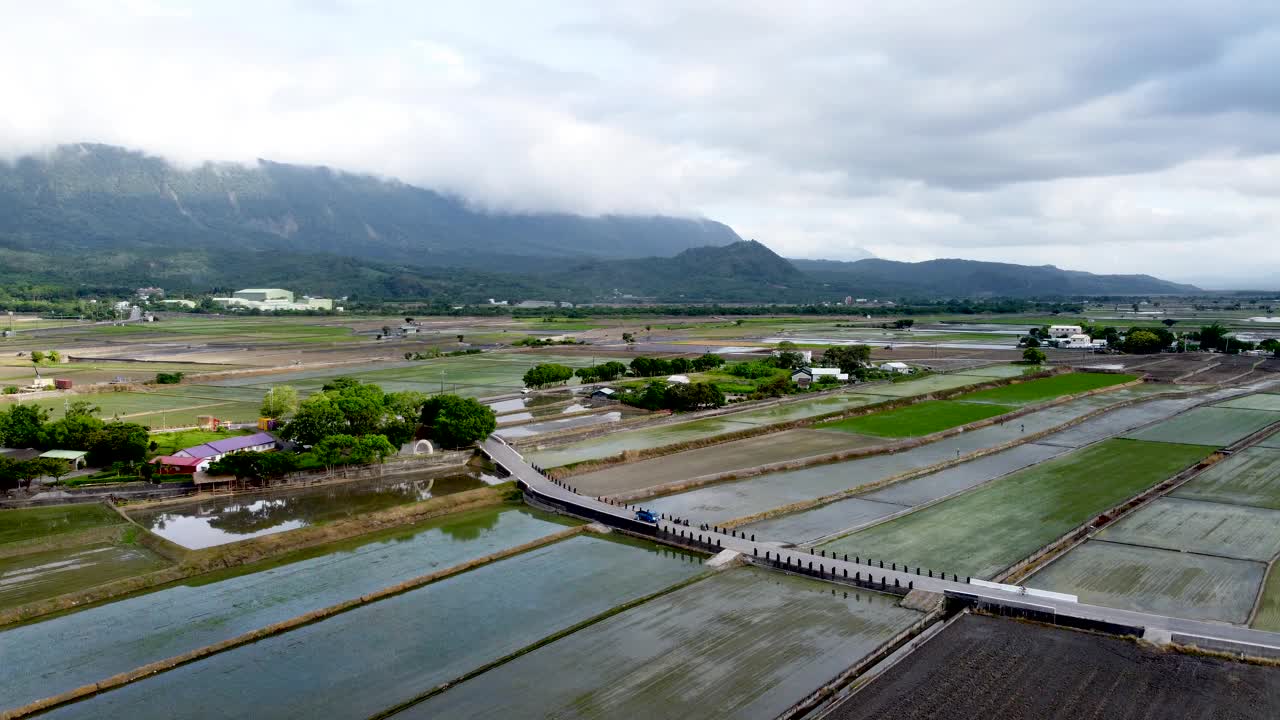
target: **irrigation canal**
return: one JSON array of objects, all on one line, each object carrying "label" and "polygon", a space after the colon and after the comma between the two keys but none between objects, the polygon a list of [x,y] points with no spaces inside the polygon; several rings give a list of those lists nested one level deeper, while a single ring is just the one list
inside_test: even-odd
[{"label": "irrigation canal", "polygon": [[571,515],[595,521],[666,544],[718,552],[727,550],[739,553],[746,562],[756,566],[811,576],[836,583],[900,593],[915,589],[941,594],[953,601],[980,607],[998,613],[1024,615],[1058,624],[1136,635],[1161,643],[1173,642],[1221,651],[1280,658],[1280,634],[1212,622],[1197,621],[1091,605],[1019,587],[970,582],[968,578],[914,569],[868,558],[817,554],[811,549],[788,548],[748,533],[693,527],[663,516],[656,525],[638,520],[633,506],[616,505],[576,493],[571,487],[548,479],[502,439],[490,436],[482,445],[482,452],[509,473],[533,501]]}]

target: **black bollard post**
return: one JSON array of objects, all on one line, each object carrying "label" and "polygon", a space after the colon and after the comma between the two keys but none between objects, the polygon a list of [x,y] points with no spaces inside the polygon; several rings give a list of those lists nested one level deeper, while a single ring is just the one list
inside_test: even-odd
[{"label": "black bollard post", "polygon": [[846,552],[843,556],[843,558],[844,562],[848,562],[848,557]]},{"label": "black bollard post", "polygon": [[966,576],[966,584],[971,584],[971,576]]},{"label": "black bollard post", "polygon": [[753,557],[757,557],[758,555],[758,549],[754,547],[753,548]]},{"label": "black bollard post", "polygon": [[808,563],[808,568],[811,572],[813,568],[813,563],[814,562],[810,561]]},{"label": "black bollard post", "polygon": [[752,535],[751,533],[751,538],[750,538],[752,542],[755,542],[755,537],[754,532]]},{"label": "black bollard post", "polygon": [[892,569],[896,571],[896,562],[895,562],[891,564],[892,566],[891,570]]},{"label": "black bollard post", "polygon": [[880,560],[879,563],[879,568],[882,569],[883,569],[883,560]]},{"label": "black bollard post", "polygon": [[900,588],[899,579],[895,577],[894,584],[895,589],[896,589]]},{"label": "black bollard post", "polygon": [[847,579],[848,577],[848,572],[847,568],[844,568],[843,571],[843,577]]},{"label": "black bollard post", "polygon": [[908,591],[913,590],[913,581],[909,581],[908,586]]},{"label": "black bollard post", "polygon": [[933,574],[932,569],[929,569],[928,572],[928,577],[932,578],[933,576]]}]

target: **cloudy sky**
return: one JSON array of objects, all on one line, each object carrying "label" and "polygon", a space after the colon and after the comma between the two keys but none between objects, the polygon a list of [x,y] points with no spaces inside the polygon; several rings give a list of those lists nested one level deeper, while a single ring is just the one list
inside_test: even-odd
[{"label": "cloudy sky", "polygon": [[864,251],[899,260],[955,257],[1044,264],[1102,272],[1144,272],[1215,286],[1274,284],[1280,269],[1280,4],[1272,0],[1039,0],[781,2],[749,0],[608,3],[553,0],[502,3],[359,0],[168,2],[164,0],[0,1],[0,155],[36,152],[60,142],[91,141],[128,145],[184,162],[268,158],[376,173],[459,194],[485,209],[692,214],[717,219],[791,257],[853,258]]}]

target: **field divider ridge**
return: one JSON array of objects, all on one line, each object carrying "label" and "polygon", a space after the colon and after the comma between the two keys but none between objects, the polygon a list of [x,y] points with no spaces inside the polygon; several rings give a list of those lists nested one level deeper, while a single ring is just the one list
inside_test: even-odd
[{"label": "field divider ridge", "polygon": [[165,659],[146,664],[135,669],[0,713],[0,720],[14,720],[39,713],[104,692],[115,689],[217,654],[326,619],[347,611],[404,593],[467,571],[573,537],[588,531],[589,526],[584,524],[569,528],[447,568],[411,579],[322,608]]}]

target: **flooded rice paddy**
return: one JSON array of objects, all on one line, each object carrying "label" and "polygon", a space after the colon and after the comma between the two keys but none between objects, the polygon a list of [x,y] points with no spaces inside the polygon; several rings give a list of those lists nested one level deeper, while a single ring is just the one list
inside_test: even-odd
[{"label": "flooded rice paddy", "polygon": [[564,529],[567,519],[514,506],[462,513],[289,557],[277,563],[261,564],[169,586],[151,592],[0,632],[0,647],[4,647],[5,664],[32,670],[10,675],[0,686],[0,708],[8,708],[61,692],[330,605],[536,539]]},{"label": "flooded rice paddy", "polygon": [[0,560],[0,608],[11,607],[97,585],[164,567],[167,563],[164,559],[146,549],[139,547],[100,544],[91,546],[37,553]]},{"label": "flooded rice paddy", "polygon": [[590,536],[577,536],[397,595],[255,643],[224,652],[50,713],[51,718],[169,718],[197,706],[224,718],[364,718],[417,697],[424,692],[594,616],[704,572],[700,558],[640,542]]},{"label": "flooded rice paddy", "polygon": [[514,439],[525,438],[552,432],[556,432],[619,422],[623,417],[623,412],[619,410],[586,415],[579,415],[566,418],[526,424],[505,428],[499,428],[494,434],[505,439]]},{"label": "flooded rice paddy", "polygon": [[849,589],[835,589],[829,584],[753,568],[729,570],[621,613],[467,681],[395,716],[404,719],[433,718],[553,717],[560,718],[773,718],[922,617],[898,605],[895,597]]},{"label": "flooded rice paddy", "polygon": [[[1016,440],[1024,435],[1049,429],[1107,406],[1112,392],[1075,400],[1029,414],[1007,422],[956,435],[936,442],[893,454],[875,456],[713,485],[683,493],[645,501],[645,505],[665,513],[712,523],[718,523],[873,483],[974,452]],[[1125,423],[1156,420],[1182,405],[1152,407],[1124,418]],[[1108,415],[1088,420],[1089,425],[1107,422]],[[1129,425],[1108,432],[1112,435],[1134,426]]]},{"label": "flooded rice paddy", "polygon": [[387,508],[483,487],[501,481],[495,476],[471,470],[467,472],[445,475],[425,473],[307,487],[291,490],[278,490],[211,498],[194,503],[130,513],[134,520],[156,534],[190,549],[199,549],[292,530],[323,522],[345,518]]}]

